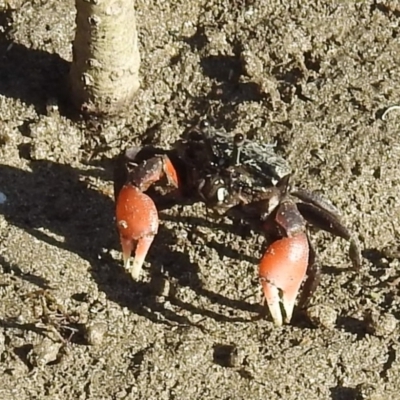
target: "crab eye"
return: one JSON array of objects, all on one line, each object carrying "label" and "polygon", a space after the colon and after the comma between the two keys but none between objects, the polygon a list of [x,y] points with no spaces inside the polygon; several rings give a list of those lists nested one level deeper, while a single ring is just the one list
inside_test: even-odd
[{"label": "crab eye", "polygon": [[245,140],[245,138],[243,134],[239,133],[234,136],[234,144],[237,146],[242,146],[244,144]]},{"label": "crab eye", "polygon": [[209,128],[210,125],[208,121],[206,120],[202,120],[201,122],[200,120],[199,127],[202,130]]},{"label": "crab eye", "polygon": [[228,194],[227,190],[223,187],[221,187],[217,189],[216,194],[218,202],[220,203],[224,202],[225,199],[227,194]]}]

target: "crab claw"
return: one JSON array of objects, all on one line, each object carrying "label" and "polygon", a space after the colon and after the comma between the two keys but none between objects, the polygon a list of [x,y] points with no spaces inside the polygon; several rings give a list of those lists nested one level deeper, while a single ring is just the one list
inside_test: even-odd
[{"label": "crab claw", "polygon": [[[123,255],[124,267],[129,270],[134,280],[138,279],[146,256],[156,234],[158,230],[159,222],[157,209],[152,199],[133,185],[127,184],[119,192],[116,204],[116,217],[117,227],[119,232]],[[136,244],[134,261],[130,266],[130,260],[131,254],[135,247]]]},{"label": "crab claw", "polygon": [[269,246],[260,263],[259,268],[259,275],[263,289],[264,294],[270,313],[275,325],[280,326],[284,323],[289,323],[292,316],[296,298],[303,280],[306,274],[309,260],[309,245],[306,233],[301,232],[291,237],[285,237],[275,241]]}]

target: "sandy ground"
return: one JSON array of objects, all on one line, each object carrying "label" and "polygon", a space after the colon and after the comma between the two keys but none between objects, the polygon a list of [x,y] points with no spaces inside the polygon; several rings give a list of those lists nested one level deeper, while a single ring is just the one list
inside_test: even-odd
[{"label": "sandy ground", "polygon": [[[399,110],[383,111],[400,102],[400,4],[396,1],[275,1],[249,0],[137,1],[142,59],[142,86],[130,119],[119,123],[107,122],[90,128],[71,119],[59,101],[71,57],[75,13],[73,0],[9,0],[0,2],[0,190],[8,199],[0,208],[0,399],[286,399],[309,399],[356,400],[400,399],[399,314],[399,171]],[[364,256],[361,273],[351,271],[347,244],[322,233],[312,234],[325,272],[309,313],[314,323],[297,315],[292,324],[276,329],[268,318],[257,321],[261,298],[257,272],[262,237],[235,234],[229,221],[209,222],[203,205],[176,207],[161,213],[162,227],[146,262],[141,282],[133,282],[122,269],[118,240],[114,227],[110,159],[128,144],[147,142],[168,147],[190,125],[206,115],[215,126],[277,144],[277,149],[293,165],[297,185],[322,192],[343,211],[345,221],[359,238]]]}]

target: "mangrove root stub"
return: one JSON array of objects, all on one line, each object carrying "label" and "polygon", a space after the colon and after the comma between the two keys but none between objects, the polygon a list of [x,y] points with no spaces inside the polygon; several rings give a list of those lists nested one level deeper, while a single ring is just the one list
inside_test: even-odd
[{"label": "mangrove root stub", "polygon": [[135,17],[134,0],[76,0],[77,15],[76,20],[76,33],[73,45],[73,60],[70,71],[70,85],[72,102],[77,109],[87,114],[110,115],[121,114],[128,110],[139,87],[139,76],[140,58]]}]

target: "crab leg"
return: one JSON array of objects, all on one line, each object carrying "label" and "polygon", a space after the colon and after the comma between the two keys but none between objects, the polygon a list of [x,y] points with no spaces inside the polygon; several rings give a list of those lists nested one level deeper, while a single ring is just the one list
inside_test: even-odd
[{"label": "crab leg", "polygon": [[309,247],[309,258],[307,270],[307,277],[302,288],[301,296],[298,302],[298,309],[304,309],[308,306],[309,302],[313,295],[320,282],[321,278],[321,267],[317,255],[313,246],[311,242],[308,233],[307,235]]},{"label": "crab leg", "polygon": [[307,236],[305,232],[301,232],[291,237],[284,237],[273,242],[267,249],[259,265],[259,275],[267,305],[275,325],[280,326],[284,323],[289,323],[292,316],[296,298],[303,280],[306,274],[309,260],[309,245]]},{"label": "crab leg", "polygon": [[[157,232],[159,225],[159,221],[157,209],[153,201],[147,194],[143,193],[152,184],[166,175],[170,184],[178,187],[178,180],[176,172],[170,160],[164,156],[156,156],[136,166],[129,175],[128,183],[125,184],[116,195],[116,220],[123,254],[124,266],[131,274],[133,279],[138,280],[145,258]],[[132,251],[135,251],[134,261],[131,266],[130,259]]]},{"label": "crab leg", "polygon": [[351,234],[349,230],[342,224],[339,213],[335,207],[321,197],[311,192],[303,191],[294,192],[294,195],[307,203],[298,203],[297,207],[302,216],[313,226],[323,230],[346,240],[350,243],[349,254],[351,260],[353,264],[353,268],[358,271],[361,267],[361,262],[362,258],[359,244],[357,238]]}]

